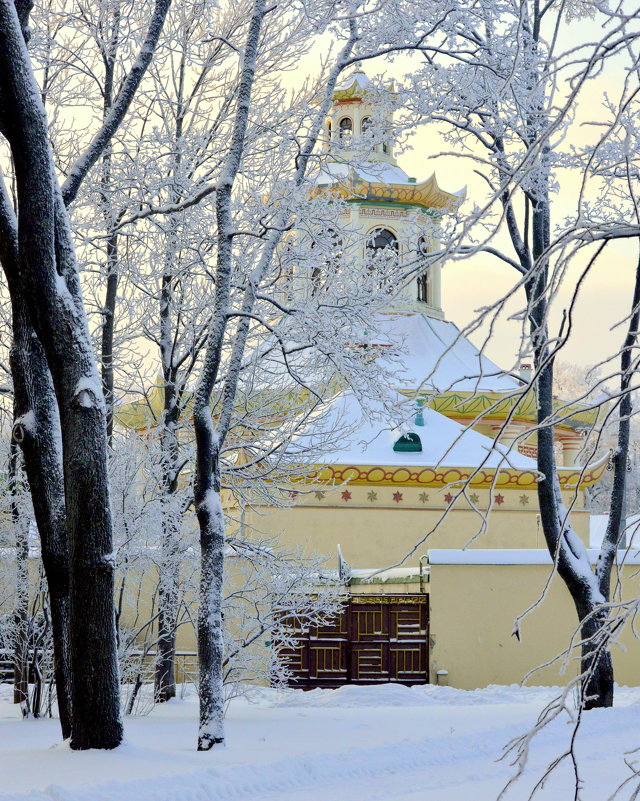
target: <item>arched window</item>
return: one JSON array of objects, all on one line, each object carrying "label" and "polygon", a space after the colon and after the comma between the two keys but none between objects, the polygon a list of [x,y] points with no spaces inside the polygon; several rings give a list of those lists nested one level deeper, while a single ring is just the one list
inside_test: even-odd
[{"label": "arched window", "polygon": [[429,284],[427,272],[417,278],[417,298],[418,300],[426,303],[430,303],[429,291],[428,282]]},{"label": "arched window", "polygon": [[371,118],[369,117],[364,117],[361,122],[361,133],[364,134],[368,131],[371,126]]},{"label": "arched window", "polygon": [[377,229],[371,233],[367,242],[367,250],[375,252],[390,247],[398,251],[398,241],[394,234],[387,229]]},{"label": "arched window", "polygon": [[[431,301],[429,290],[429,282],[428,273],[426,272],[417,278],[417,299],[426,303],[430,303]],[[418,240],[418,252],[420,256],[426,256],[429,251],[429,242],[426,236],[420,236]]]},{"label": "arched window", "polygon": [[383,142],[382,145],[382,150],[384,154],[389,154],[389,146],[387,142]]},{"label": "arched window", "polygon": [[351,118],[347,117],[343,117],[339,123],[340,134],[340,138],[345,139],[349,138],[351,136],[353,129],[353,124]]},{"label": "arched window", "polygon": [[330,120],[329,120],[327,124],[327,126],[328,138],[331,139],[332,129],[332,124]]}]

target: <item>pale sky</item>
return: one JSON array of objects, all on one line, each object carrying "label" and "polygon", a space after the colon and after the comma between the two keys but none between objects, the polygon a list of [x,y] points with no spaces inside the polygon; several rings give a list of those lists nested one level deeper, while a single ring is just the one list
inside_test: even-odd
[{"label": "pale sky", "polygon": [[[562,352],[561,360],[589,366],[606,358],[619,349],[624,333],[620,327],[611,329],[629,313],[638,251],[637,243],[630,241],[609,244],[586,280],[575,308],[573,334]],[[487,254],[480,254],[463,261],[451,262],[443,268],[443,306],[446,316],[461,327],[475,319],[477,309],[493,302],[514,283],[514,271],[506,264]],[[486,194],[485,184],[473,171],[471,162],[467,159],[437,154],[450,151],[451,146],[443,142],[434,126],[425,126],[412,137],[412,151],[399,156],[400,166],[420,181],[435,171],[440,186],[447,191],[456,191],[466,185],[468,197],[481,203]],[[519,344],[520,323],[506,321],[506,314],[486,352],[503,367],[511,367]],[[580,177],[565,170],[562,175],[560,189],[554,200],[553,219],[558,223],[575,209],[574,201]],[[572,286],[568,276],[556,301],[558,312],[568,304]],[[506,236],[500,236],[495,239],[509,256],[514,256]],[[595,102],[589,110],[594,120],[602,112]],[[522,305],[514,302],[510,306],[511,312],[517,311]]]},{"label": "pale sky", "polygon": [[[563,351],[562,360],[590,366],[619,349],[623,336],[621,329],[610,329],[629,313],[637,255],[637,246],[631,242],[610,243],[587,279],[575,308],[573,334]],[[507,265],[490,255],[481,254],[462,261],[451,262],[444,267],[442,275],[443,307],[447,318],[462,327],[475,318],[477,309],[493,302],[514,283],[514,271]],[[481,199],[484,193],[480,179],[473,175],[468,161],[445,156],[430,158],[426,155],[437,151],[434,134],[422,130],[414,138],[414,151],[403,155],[398,161],[406,171],[420,180],[428,177],[435,170],[440,186],[447,191],[456,191],[466,184],[469,196]],[[488,355],[504,367],[510,367],[519,346],[520,324],[503,319],[487,351]],[[570,195],[564,200],[562,188],[555,202],[555,217],[557,221],[571,211]],[[557,298],[559,307],[566,307],[573,287],[564,285],[564,297]],[[506,254],[514,256],[507,242],[502,238]],[[517,311],[521,304],[510,303],[511,312]],[[563,186],[570,182],[565,175]]]}]

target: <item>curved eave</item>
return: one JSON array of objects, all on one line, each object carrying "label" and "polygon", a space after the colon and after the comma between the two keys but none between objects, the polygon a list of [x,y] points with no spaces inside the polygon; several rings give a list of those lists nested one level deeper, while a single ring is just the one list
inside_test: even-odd
[{"label": "curved eave", "polygon": [[[304,481],[311,482],[362,485],[431,487],[448,487],[466,483],[473,488],[530,489],[537,486],[539,474],[535,471],[518,470],[509,468],[501,469],[478,469],[471,467],[404,467],[390,466],[327,465],[319,466],[305,477]],[[558,469],[559,482],[562,489],[584,489],[600,481],[607,469],[608,456],[583,469],[579,468]]]},{"label": "curved eave", "polygon": [[127,428],[139,431],[155,427],[162,413],[163,403],[163,389],[161,385],[155,383],[145,394],[145,399],[126,403],[116,406],[114,416],[117,423]]},{"label": "curved eave", "polygon": [[333,101],[337,103],[353,101],[365,101],[366,99],[367,93],[355,80],[352,85],[345,89],[335,91],[333,95]]},{"label": "curved eave", "polygon": [[[535,424],[537,420],[536,398],[533,392],[528,392],[522,397],[510,391],[505,398],[505,392],[475,392],[451,391],[436,395],[404,389],[397,390],[407,397],[422,397],[429,407],[450,418],[476,418],[480,420],[504,420],[509,414],[511,420]],[[554,409],[558,414],[559,421],[556,425],[560,428],[590,428],[597,422],[599,410],[580,403],[571,403],[561,400],[554,400]]]},{"label": "curved eave", "polygon": [[[164,388],[161,383],[155,383],[145,394],[145,398],[115,406],[114,417],[117,423],[123,427],[143,433],[156,427],[162,419],[164,402]],[[191,392],[183,408],[190,409],[192,402]]]},{"label": "curved eave", "polygon": [[[354,77],[352,83],[348,86],[344,88],[335,90],[332,97],[333,102],[338,103],[342,102],[359,101],[366,102],[370,100],[375,100],[377,93],[372,84],[368,80],[364,86]],[[395,93],[394,81],[387,88],[388,97],[395,98],[394,91]]]},{"label": "curved eave", "polygon": [[348,201],[391,202],[406,204],[428,209],[434,209],[442,211],[455,211],[464,199],[464,194],[456,195],[446,192],[439,187],[434,173],[428,180],[419,184],[400,184],[364,181],[358,174],[353,174],[348,181],[341,182],[337,181],[330,185],[318,187],[318,192],[328,192]]}]

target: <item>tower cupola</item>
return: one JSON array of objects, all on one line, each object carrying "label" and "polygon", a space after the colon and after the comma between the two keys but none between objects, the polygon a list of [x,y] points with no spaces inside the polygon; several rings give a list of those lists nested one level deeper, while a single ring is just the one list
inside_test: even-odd
[{"label": "tower cupola", "polygon": [[378,161],[396,165],[392,127],[392,118],[394,107],[393,87],[388,88],[385,98],[374,86],[360,66],[337,85],[333,97],[333,104],[326,122],[326,135],[327,149],[337,161],[349,161],[355,152],[367,152],[367,161]]}]

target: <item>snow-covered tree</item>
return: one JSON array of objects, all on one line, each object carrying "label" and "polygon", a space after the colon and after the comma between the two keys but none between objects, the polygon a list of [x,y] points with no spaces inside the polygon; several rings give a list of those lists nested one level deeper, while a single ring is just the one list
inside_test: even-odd
[{"label": "snow-covered tree", "polygon": [[[617,414],[619,421],[607,534],[595,572],[591,567],[586,549],[571,527],[570,511],[565,508],[560,494],[554,445],[554,424],[562,419],[563,407],[554,403],[553,361],[571,333],[574,306],[584,280],[611,238],[637,235],[637,203],[629,182],[636,173],[634,147],[619,148],[617,161],[612,152],[615,136],[630,108],[636,107],[637,75],[630,67],[635,53],[636,32],[622,6],[615,11],[596,3],[564,4],[529,2],[471,2],[460,3],[433,39],[422,45],[426,64],[415,71],[407,86],[407,95],[420,118],[440,125],[448,142],[469,159],[488,187],[487,195],[451,234],[448,251],[459,256],[487,252],[517,272],[516,284],[482,316],[494,318],[510,297],[524,295],[522,355],[533,353],[534,377],[523,392],[536,392],[538,415],[537,426],[538,494],[543,531],[550,554],[574,601],[582,633],[582,697],[585,708],[611,705],[613,697],[613,670],[608,646],[610,574],[620,536],[629,438],[628,433],[637,330],[637,286],[630,294],[630,309],[618,367],[604,370],[603,381],[617,376],[620,383],[610,414]],[[627,77],[612,105],[605,130],[585,151],[571,140],[575,122],[599,76],[614,56],[627,58]],[[556,200],[562,168],[578,170],[581,184],[569,216]],[[557,328],[552,313],[558,287],[579,263],[574,292]],[[585,13],[608,26],[592,40],[571,40],[572,26]],[[590,203],[591,193],[602,193],[599,203]],[[602,192],[608,182],[616,187]],[[599,31],[595,20],[591,31]]]},{"label": "snow-covered tree", "polygon": [[[205,354],[193,400],[196,458],[194,496],[199,523],[202,560],[198,634],[200,666],[200,722],[199,749],[206,750],[223,740],[223,647],[222,602],[225,529],[221,492],[223,488],[222,458],[232,438],[236,404],[242,395],[243,366],[261,357],[256,345],[267,333],[276,346],[277,356],[290,380],[313,392],[295,358],[297,351],[308,350],[316,373],[327,363],[335,374],[356,387],[359,395],[376,395],[365,367],[371,361],[361,347],[364,331],[371,326],[376,304],[388,299],[388,287],[398,283],[383,271],[393,269],[393,259],[368,259],[370,270],[357,270],[354,258],[340,270],[324,269],[328,279],[318,292],[319,249],[313,250],[315,239],[330,247],[334,240],[325,233],[339,228],[336,205],[317,198],[311,178],[322,160],[321,141],[336,82],[341,73],[356,61],[386,52],[414,46],[452,10],[436,3],[411,33],[384,26],[396,5],[383,3],[377,10],[358,3],[319,4],[312,10],[284,3],[275,11],[260,0],[251,3],[238,72],[239,81],[228,145],[215,184],[215,286]],[[262,82],[262,63],[276,42],[290,54],[311,41],[321,30],[333,35],[337,46],[318,83],[286,105],[284,89]],[[304,264],[316,266],[302,283],[302,294],[296,293]],[[386,39],[391,29],[394,35],[391,46]],[[311,237],[299,236],[306,229]]]},{"label": "snow-covered tree", "polygon": [[73,202],[85,177],[103,153],[125,115],[151,59],[170,1],[157,0],[139,52],[121,84],[112,108],[87,146],[70,165],[63,185],[58,183],[42,99],[27,49],[31,3],[6,1],[0,7],[0,34],[2,54],[0,131],[8,143],[15,177],[17,216],[3,183],[0,195],[0,216],[3,246],[0,256],[12,300],[14,337],[12,368],[16,417],[13,436],[23,448],[51,595],[62,729],[74,748],[115,747],[121,739],[114,614],[112,540],[107,473],[106,411],[82,299],[72,233],[66,207]]}]

